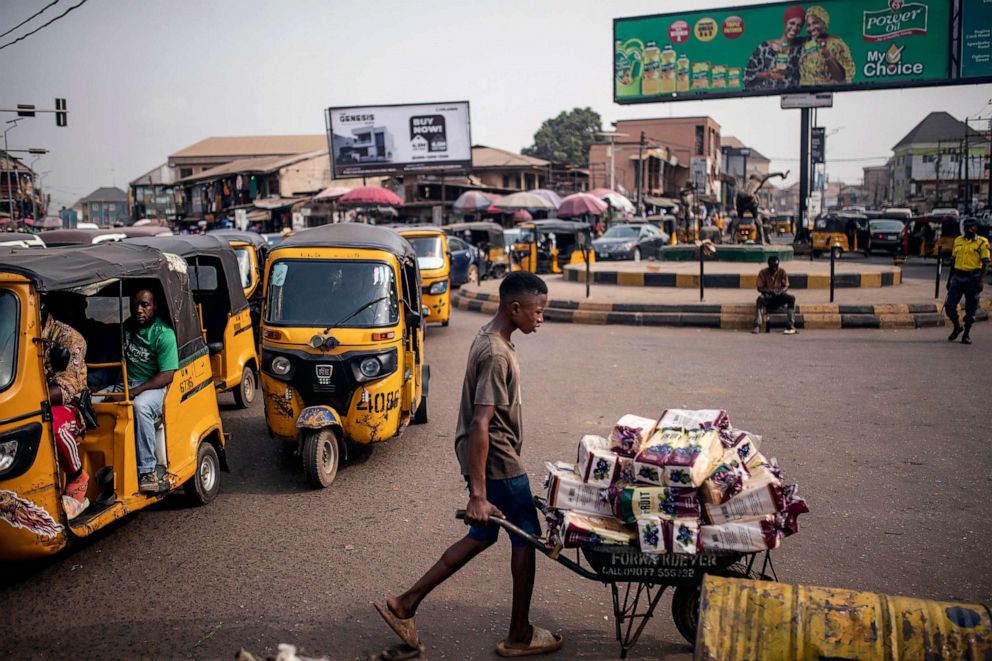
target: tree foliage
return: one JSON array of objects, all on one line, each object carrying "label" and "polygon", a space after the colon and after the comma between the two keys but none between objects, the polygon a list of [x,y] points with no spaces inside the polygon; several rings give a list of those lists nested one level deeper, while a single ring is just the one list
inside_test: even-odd
[{"label": "tree foliage", "polygon": [[588,160],[589,145],[598,140],[597,132],[601,131],[601,116],[589,107],[560,112],[558,116],[544,121],[534,136],[534,145],[523,149],[523,154],[555,162],[578,164],[586,164]]}]

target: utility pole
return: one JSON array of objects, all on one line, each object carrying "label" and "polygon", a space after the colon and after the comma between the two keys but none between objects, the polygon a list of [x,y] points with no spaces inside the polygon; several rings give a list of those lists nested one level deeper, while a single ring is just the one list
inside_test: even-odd
[{"label": "utility pole", "polygon": [[637,178],[637,213],[643,218],[642,202],[643,184],[643,178],[644,174],[643,169],[643,152],[646,140],[646,136],[644,131],[641,131],[640,135],[638,155]]},{"label": "utility pole", "polygon": [[936,175],[936,180],[935,191],[936,201],[935,206],[941,206],[942,201],[941,190],[941,176],[942,154],[942,141],[938,139],[938,148],[935,161]]},{"label": "utility pole", "polygon": [[970,152],[969,145],[969,120],[966,116],[965,120],[964,143],[964,159],[965,195],[965,214],[970,214],[971,206],[971,191],[969,171]]}]

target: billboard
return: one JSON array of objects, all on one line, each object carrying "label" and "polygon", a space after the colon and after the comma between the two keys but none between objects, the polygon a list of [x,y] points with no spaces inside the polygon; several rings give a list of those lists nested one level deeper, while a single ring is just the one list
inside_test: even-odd
[{"label": "billboard", "polygon": [[328,108],[325,113],[329,151],[335,178],[382,174],[438,172],[471,168],[472,162],[469,111],[469,102],[457,102]]},{"label": "billboard", "polygon": [[[989,59],[989,28],[990,0],[822,0],[811,2],[786,2],[614,19],[614,100],[621,104],[662,101],[910,87],[976,81],[961,79],[957,62],[962,62],[964,73],[982,78],[992,75]],[[953,21],[958,4],[963,5],[962,20]]]}]

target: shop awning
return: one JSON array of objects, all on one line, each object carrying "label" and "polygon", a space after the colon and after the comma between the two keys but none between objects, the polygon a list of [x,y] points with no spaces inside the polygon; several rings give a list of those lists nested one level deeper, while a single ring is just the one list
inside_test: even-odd
[{"label": "shop awning", "polygon": [[291,206],[303,198],[260,198],[253,201],[256,208],[270,210],[278,209]]},{"label": "shop awning", "polygon": [[671,198],[650,196],[647,195],[643,197],[646,203],[660,207],[673,207],[678,206],[678,201]]}]

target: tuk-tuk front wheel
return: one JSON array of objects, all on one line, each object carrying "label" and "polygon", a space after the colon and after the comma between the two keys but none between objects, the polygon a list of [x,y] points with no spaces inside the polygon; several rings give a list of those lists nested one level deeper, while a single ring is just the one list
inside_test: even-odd
[{"label": "tuk-tuk front wheel", "polygon": [[217,451],[210,442],[202,441],[198,447],[195,473],[184,485],[185,493],[198,505],[206,505],[214,499],[219,491],[220,485],[220,465]]},{"label": "tuk-tuk front wheel", "polygon": [[321,429],[305,430],[302,449],[304,471],[310,485],[315,488],[327,488],[335,479],[339,463],[339,451],[337,435],[332,429],[326,427]]},{"label": "tuk-tuk front wheel", "polygon": [[238,408],[244,409],[250,407],[254,400],[257,389],[256,377],[253,369],[249,366],[245,366],[243,372],[241,380],[237,388],[233,391],[235,403]]}]

